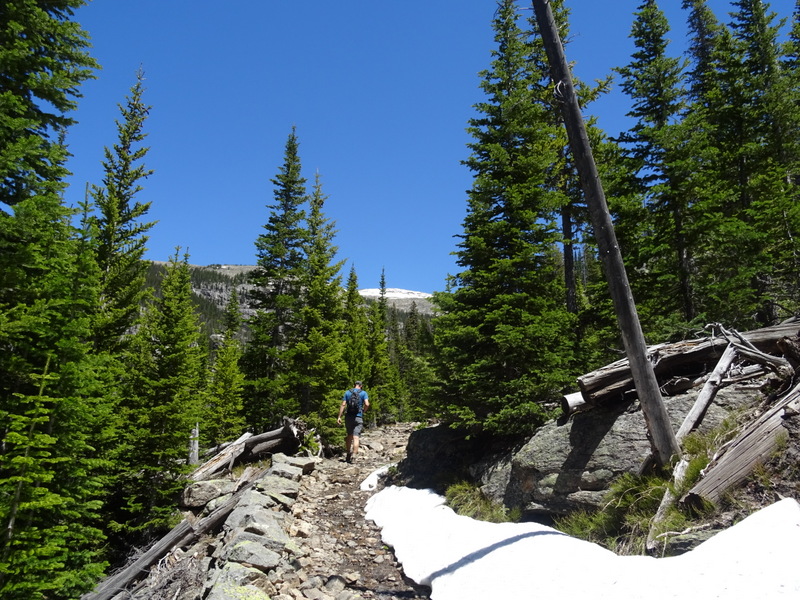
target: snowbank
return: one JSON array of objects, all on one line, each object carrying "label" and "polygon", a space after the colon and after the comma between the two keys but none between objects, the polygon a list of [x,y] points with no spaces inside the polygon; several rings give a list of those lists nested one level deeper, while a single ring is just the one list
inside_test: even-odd
[{"label": "snowbank", "polygon": [[745,599],[800,598],[800,568],[796,565],[800,545],[800,505],[793,499],[783,500],[758,512],[682,556],[665,558],[619,556],[597,545],[570,537],[551,528],[533,523],[513,524],[491,524],[460,516],[444,505],[444,499],[430,490],[390,487],[371,497],[367,504],[366,518],[375,522],[382,530],[383,541],[393,547],[406,575],[418,583],[430,586],[434,600],[484,600],[488,598],[612,598],[616,600],[722,598],[729,600]]}]

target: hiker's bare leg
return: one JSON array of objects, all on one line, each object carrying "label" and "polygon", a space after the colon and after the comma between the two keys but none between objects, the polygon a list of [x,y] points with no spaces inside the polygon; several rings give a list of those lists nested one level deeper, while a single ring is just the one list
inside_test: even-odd
[{"label": "hiker's bare leg", "polygon": [[357,455],[358,454],[359,446],[359,436],[354,435],[352,438],[352,452],[353,456]]},{"label": "hiker's bare leg", "polygon": [[353,442],[354,438],[352,435],[347,435],[346,438],[346,446],[347,458],[349,459],[352,453]]}]

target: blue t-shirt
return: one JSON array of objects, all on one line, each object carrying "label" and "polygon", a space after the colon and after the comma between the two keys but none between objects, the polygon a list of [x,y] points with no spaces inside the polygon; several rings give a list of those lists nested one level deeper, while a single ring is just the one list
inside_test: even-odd
[{"label": "blue t-shirt", "polygon": [[359,410],[356,417],[363,417],[363,409],[364,401],[368,399],[367,393],[363,390],[356,390],[355,388],[346,391],[343,398],[343,402],[347,403],[351,396],[355,392],[359,392]]}]

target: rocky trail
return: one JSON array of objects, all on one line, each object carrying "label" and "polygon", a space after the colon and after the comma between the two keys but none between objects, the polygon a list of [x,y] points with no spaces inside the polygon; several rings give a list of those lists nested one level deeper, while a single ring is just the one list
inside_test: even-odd
[{"label": "rocky trail", "polygon": [[429,598],[430,589],[417,585],[405,577],[391,550],[381,542],[380,530],[364,517],[366,501],[377,490],[360,490],[361,483],[376,470],[399,461],[404,457],[408,438],[414,427],[411,423],[365,429],[361,439],[361,449],[354,463],[347,463],[342,458],[322,459],[312,473],[303,478],[297,500],[292,507],[287,526],[289,534],[295,537],[303,552],[296,562],[297,568],[292,577],[284,577],[284,587],[296,600],[353,600],[360,598],[381,600]]}]

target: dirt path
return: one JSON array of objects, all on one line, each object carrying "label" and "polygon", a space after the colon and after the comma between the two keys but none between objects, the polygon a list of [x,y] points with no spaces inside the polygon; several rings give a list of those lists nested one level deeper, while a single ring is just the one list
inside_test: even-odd
[{"label": "dirt path", "polygon": [[298,560],[298,589],[316,590],[310,595],[303,596],[315,600],[327,600],[322,596],[315,596],[318,590],[336,600],[352,600],[360,597],[380,600],[429,598],[429,589],[415,584],[404,577],[391,549],[382,544],[379,529],[364,518],[364,510],[367,500],[376,491],[362,491],[359,486],[367,476],[377,469],[397,462],[404,456],[407,439],[414,425],[402,424],[365,430],[361,438],[361,451],[354,464],[349,464],[340,459],[324,459],[313,473],[304,478],[298,500],[292,508],[293,521],[289,529],[306,551],[304,556]]}]

